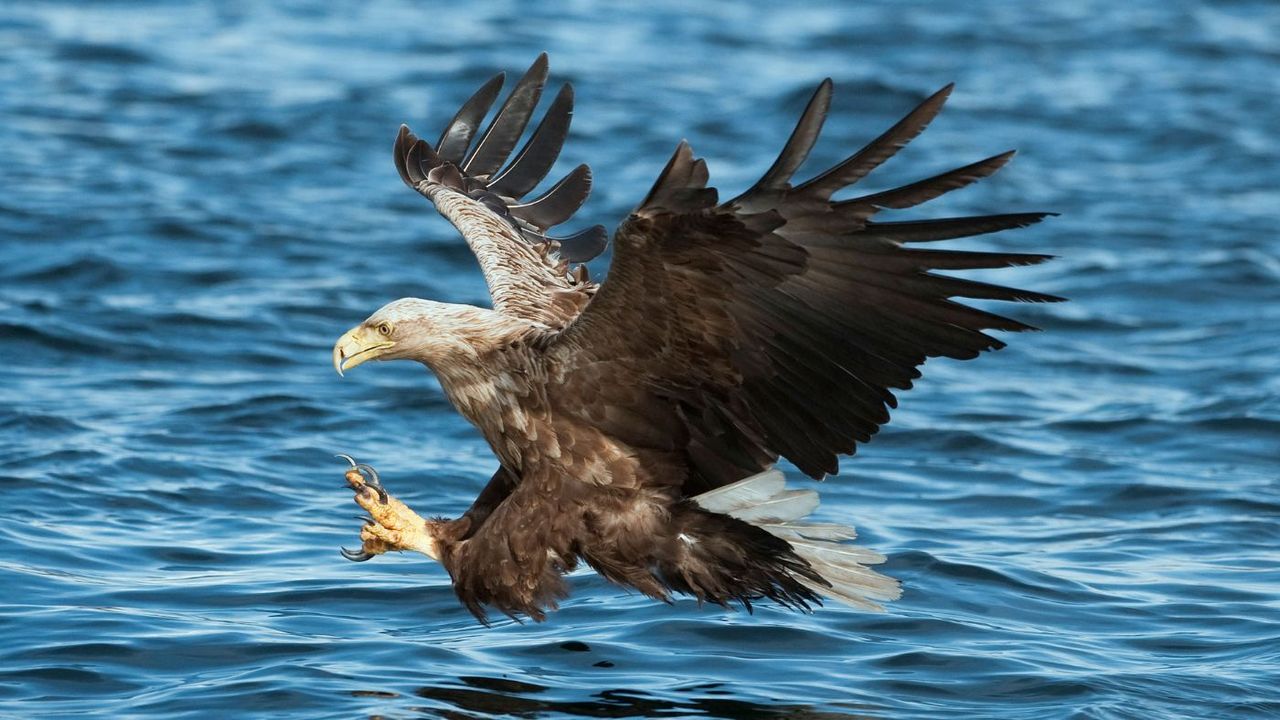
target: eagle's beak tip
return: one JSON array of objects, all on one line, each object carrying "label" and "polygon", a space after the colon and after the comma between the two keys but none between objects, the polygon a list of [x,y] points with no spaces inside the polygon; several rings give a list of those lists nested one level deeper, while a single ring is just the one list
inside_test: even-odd
[{"label": "eagle's beak tip", "polygon": [[352,333],[348,332],[341,337],[335,344],[332,351],[332,361],[334,369],[340,377],[345,377],[345,365],[349,357],[346,346]]}]

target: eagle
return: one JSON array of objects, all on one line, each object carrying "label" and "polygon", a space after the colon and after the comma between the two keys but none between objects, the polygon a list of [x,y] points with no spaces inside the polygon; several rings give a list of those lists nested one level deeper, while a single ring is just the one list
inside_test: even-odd
[{"label": "eagle", "polygon": [[542,622],[569,594],[565,576],[584,563],[611,582],[664,602],[679,594],[728,608],[766,600],[806,612],[828,599],[873,611],[900,596],[899,582],[872,569],[884,555],[852,544],[853,527],[806,520],[819,502],[814,490],[788,488],[780,459],[814,480],[838,472],[838,458],[871,439],[931,356],[966,360],[1005,345],[986,331],[1027,331],[1032,327],[955,299],[1054,302],[1062,298],[949,275],[945,272],[1039,264],[1050,255],[934,249],[930,243],[1028,226],[1053,213],[1031,212],[914,220],[881,220],[881,211],[908,209],[995,173],[1013,156],[1010,151],[892,189],[840,199],[832,197],[865,177],[923,131],[953,91],[949,84],[923,101],[888,130],[835,166],[799,183],[794,177],[817,140],[832,98],[832,80],[821,81],[774,163],[752,187],[726,201],[709,183],[707,164],[681,141],[648,193],[612,235],[612,263],[604,282],[593,281],[582,263],[603,252],[610,237],[601,225],[558,237],[547,233],[571,218],[588,197],[593,176],[582,164],[533,199],[526,199],[551,171],[569,131],[574,94],[564,83],[518,152],[549,75],[545,52],[518,81],[481,133],[480,128],[500,95],[505,76],[497,74],[464,103],[433,147],[402,125],[392,148],[398,174],[456,228],[477,258],[493,300],[490,308],[405,297],[387,304],[336,340],[332,361],[339,374],[372,360],[413,360],[432,370],[449,402],[484,436],[499,466],[469,509],[456,519],[424,518],[387,491],[374,468],[351,459],[345,478],[365,511],[361,549],[342,553],[356,562],[393,550],[419,551],[443,565],[462,604],[485,624],[491,611]]}]

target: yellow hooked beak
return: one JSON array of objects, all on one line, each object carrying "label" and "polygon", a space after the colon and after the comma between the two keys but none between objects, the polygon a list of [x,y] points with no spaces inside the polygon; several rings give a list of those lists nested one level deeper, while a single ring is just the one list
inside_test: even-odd
[{"label": "yellow hooked beak", "polygon": [[333,366],[340,376],[344,376],[344,371],[355,367],[369,360],[377,359],[397,343],[377,335],[376,332],[362,326],[357,326],[340,337],[333,348]]}]

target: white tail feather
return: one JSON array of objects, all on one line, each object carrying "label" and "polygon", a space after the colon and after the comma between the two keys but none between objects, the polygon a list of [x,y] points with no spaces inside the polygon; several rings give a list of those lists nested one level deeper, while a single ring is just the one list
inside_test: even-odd
[{"label": "white tail feather", "polygon": [[760,526],[773,534],[784,539],[816,539],[833,541],[852,540],[858,535],[852,527],[829,523],[809,523],[787,522],[782,524],[769,524]]},{"label": "white tail feather", "polygon": [[817,492],[801,490],[789,491],[784,490],[777,495],[753,505],[737,508],[725,514],[756,525],[783,523],[802,518],[816,510],[819,504],[819,498]]},{"label": "white tail feather", "polygon": [[852,563],[863,565],[870,565],[883,563],[887,558],[882,554],[864,547],[804,539],[791,541],[792,546],[804,555],[819,558],[826,562],[835,564]]},{"label": "white tail feather", "polygon": [[745,479],[699,495],[693,498],[697,504],[708,511],[727,514],[733,511],[768,499],[785,489],[785,478],[782,472],[772,469]]},{"label": "white tail feather", "polygon": [[852,527],[835,524],[797,522],[818,508],[818,493],[807,490],[787,490],[783,474],[774,468],[762,473],[694,497],[693,501],[706,510],[725,514],[756,525],[789,543],[798,556],[805,560],[830,586],[801,578],[802,584],[819,594],[865,610],[884,611],[876,601],[896,600],[901,594],[898,581],[877,572],[866,566],[884,562],[885,556],[873,550],[843,543],[856,537],[856,532]]}]

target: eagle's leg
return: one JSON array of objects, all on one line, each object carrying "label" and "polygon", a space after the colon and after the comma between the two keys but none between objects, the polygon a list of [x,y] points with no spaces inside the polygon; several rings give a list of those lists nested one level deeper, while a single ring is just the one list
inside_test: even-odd
[{"label": "eagle's leg", "polygon": [[355,502],[370,514],[360,532],[362,546],[358,552],[342,548],[342,555],[350,560],[359,562],[390,551],[411,550],[421,552],[434,558],[436,554],[435,542],[427,526],[427,521],[384,489],[376,472],[371,466],[356,463],[353,459],[347,457],[352,466],[345,474],[346,483],[355,491]]}]

